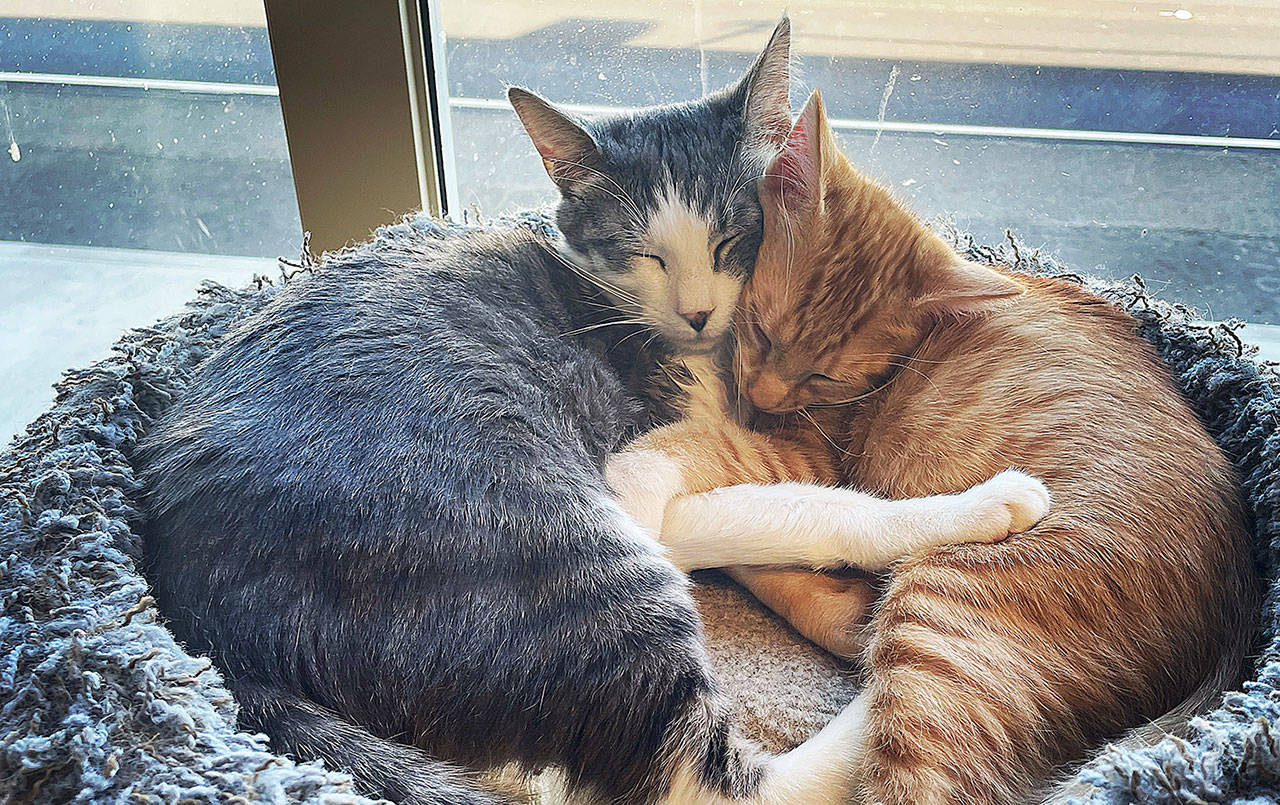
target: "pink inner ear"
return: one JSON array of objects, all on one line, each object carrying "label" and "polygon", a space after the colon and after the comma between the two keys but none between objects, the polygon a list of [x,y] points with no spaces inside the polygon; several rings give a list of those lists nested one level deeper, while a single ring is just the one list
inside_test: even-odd
[{"label": "pink inner ear", "polygon": [[782,151],[777,156],[768,171],[771,189],[801,196],[807,195],[807,189],[812,171],[812,162],[810,142],[811,135],[806,127],[806,115],[802,114],[796,121],[788,136]]},{"label": "pink inner ear", "polygon": [[534,139],[534,146],[544,160],[554,161],[565,158],[566,153],[571,151],[573,143],[562,136],[555,134],[546,134]]}]

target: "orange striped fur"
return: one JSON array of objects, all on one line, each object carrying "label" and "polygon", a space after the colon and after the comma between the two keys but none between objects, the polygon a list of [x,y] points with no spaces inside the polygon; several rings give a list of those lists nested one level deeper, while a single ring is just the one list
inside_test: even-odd
[{"label": "orange striped fur", "polygon": [[[1054,509],[1039,525],[1000,543],[954,545],[909,558],[897,566],[871,623],[863,777],[865,801],[893,803],[1026,803],[1055,767],[1081,759],[1092,746],[1157,717],[1225,673],[1238,672],[1258,594],[1234,471],[1186,404],[1131,318],[1072,283],[1011,275],[966,263],[881,188],[856,171],[837,149],[815,93],[797,125],[797,133],[761,188],[767,234],[742,305],[739,382],[746,395],[784,428],[796,428],[805,410],[824,413],[844,483],[895,499],[960,491],[1011,465],[1041,478],[1054,495]],[[737,469],[748,475],[753,453]]]}]

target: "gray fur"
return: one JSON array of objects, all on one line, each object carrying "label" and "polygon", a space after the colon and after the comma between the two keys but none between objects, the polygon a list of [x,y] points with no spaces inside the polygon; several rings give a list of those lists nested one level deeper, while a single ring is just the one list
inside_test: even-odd
[{"label": "gray fur", "polygon": [[[146,484],[145,562],[160,606],[183,643],[214,658],[241,702],[241,726],[266,732],[279,752],[326,759],[352,771],[363,790],[415,803],[487,803],[497,801],[444,761],[475,769],[513,762],[530,769],[558,765],[579,788],[615,802],[648,802],[661,795],[676,763],[692,763],[707,788],[729,796],[749,792],[761,777],[751,749],[739,741],[704,656],[699,621],[683,578],[613,500],[602,478],[603,460],[644,424],[632,350],[617,348],[635,329],[605,328],[606,337],[575,337],[608,315],[597,285],[544,233],[519,229],[440,241],[408,237],[337,255],[304,281],[296,281],[227,336],[134,456]],[[759,240],[759,216],[742,141],[748,81],[705,101],[592,123],[603,171],[638,201],[660,176],[746,232],[723,267],[746,278]],[[627,242],[617,198],[590,188],[566,193],[559,217],[571,251],[611,261]]]},{"label": "gray fur", "polygon": [[[645,249],[641,236],[648,219],[669,187],[692,207],[714,222],[721,233],[743,233],[716,268],[746,280],[752,270],[762,235],[762,220],[754,182],[766,165],[742,147],[746,136],[743,111],[747,92],[745,81],[702,101],[656,108],[639,115],[614,116],[580,123],[590,133],[600,152],[589,162],[613,181],[587,177],[578,186],[568,185],[557,210],[557,223],[569,244],[593,266],[625,266],[629,257]],[[728,162],[724,155],[736,152],[740,158]]]},{"label": "gray fur", "polygon": [[554,149],[540,146],[550,174],[563,192],[556,214],[557,224],[574,251],[592,264],[623,269],[629,257],[643,250],[642,232],[664,193],[671,189],[724,233],[738,233],[742,235],[714,269],[748,279],[762,238],[762,216],[754,185],[791,128],[788,102],[790,23],[784,17],[765,48],[740,81],[699,101],[649,108],[635,114],[612,115],[594,119],[576,119],[525,89],[511,88],[509,97],[537,143],[537,128],[545,129]]},{"label": "gray fur", "polygon": [[[235,325],[284,290],[277,284],[233,290],[207,284],[182,312],[150,327],[125,333],[112,352],[91,366],[68,369],[58,386],[56,402],[0,455],[0,543],[7,549],[0,578],[0,655],[6,658],[0,681],[0,801],[110,803],[373,803],[354,795],[345,774],[275,756],[259,738],[234,728],[236,705],[207,659],[185,653],[158,616],[138,567],[140,518],[134,503],[142,489],[129,462],[136,440],[186,394],[193,373]],[[1280,610],[1280,556],[1280,381],[1272,368],[1259,367],[1232,328],[1199,326],[1185,308],[1152,298],[1140,285],[1091,285],[1130,311],[1239,471],[1270,593],[1261,612],[1263,638],[1245,686],[1225,695],[1218,708],[1193,721],[1183,737],[1141,750],[1115,746],[1079,773],[1094,791],[1086,800],[1097,805],[1280,802]],[[957,246],[967,258],[1039,273],[1066,271],[1033,248],[1004,245],[988,249],[963,236]],[[373,251],[392,241],[456,235],[460,227],[421,217],[379,232]],[[775,667],[773,676],[739,675],[745,685],[786,685],[785,672]]]}]

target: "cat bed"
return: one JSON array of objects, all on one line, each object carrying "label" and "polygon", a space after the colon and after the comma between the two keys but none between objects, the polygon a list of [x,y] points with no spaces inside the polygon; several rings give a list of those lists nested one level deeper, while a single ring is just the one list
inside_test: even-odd
[{"label": "cat bed", "polygon": [[[0,601],[0,799],[11,802],[360,802],[342,771],[274,756],[263,737],[236,731],[236,705],[209,659],[187,654],[166,629],[138,569],[141,554],[132,499],[140,489],[129,463],[130,451],[153,420],[182,395],[188,378],[232,324],[265,304],[292,276],[284,269],[281,278],[236,290],[208,283],[183,312],[148,328],[128,332],[106,360],[64,373],[54,406],[15,440],[0,461]],[[1255,521],[1258,557],[1271,586],[1262,614],[1263,647],[1251,680],[1210,715],[1195,722],[1192,736],[1139,752],[1108,751],[1079,773],[1097,803],[1264,803],[1280,799],[1280,713],[1280,586],[1276,576],[1280,510],[1280,377],[1252,360],[1231,326],[1200,327],[1186,309],[1154,300],[1136,280],[1125,284],[1088,283],[1134,315],[1237,468]],[[739,703],[747,728],[769,747],[782,748],[800,741],[850,699],[857,685],[851,673],[808,644],[714,573],[700,579],[698,592],[713,658]],[[1058,264],[1013,242],[990,248],[951,232],[958,249],[972,258],[1035,273],[1065,273]],[[378,250],[394,240],[445,237],[463,228],[418,216],[381,230],[362,249]],[[546,218],[531,213],[508,225],[549,227]]]}]

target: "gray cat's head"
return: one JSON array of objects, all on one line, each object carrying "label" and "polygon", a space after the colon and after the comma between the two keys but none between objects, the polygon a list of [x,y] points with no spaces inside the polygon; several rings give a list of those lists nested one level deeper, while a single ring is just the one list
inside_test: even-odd
[{"label": "gray cat's head", "polygon": [[789,133],[789,21],[784,18],[747,74],[732,86],[701,100],[586,120],[574,118],[526,89],[510,88],[509,98],[562,195],[556,217],[573,262],[594,279],[621,312],[658,330],[678,352],[695,353],[716,348],[727,329],[740,292],[752,270],[763,232],[755,182]]}]

